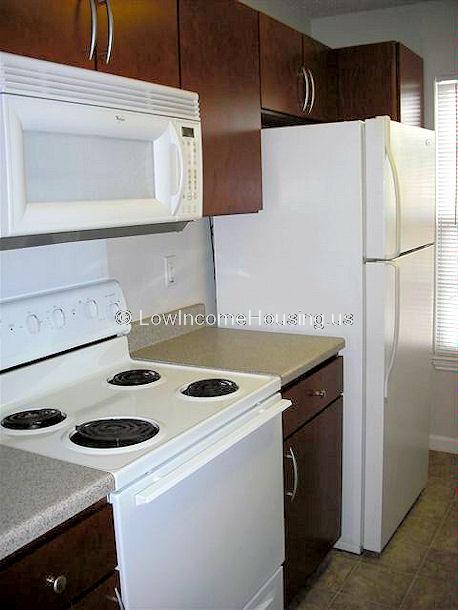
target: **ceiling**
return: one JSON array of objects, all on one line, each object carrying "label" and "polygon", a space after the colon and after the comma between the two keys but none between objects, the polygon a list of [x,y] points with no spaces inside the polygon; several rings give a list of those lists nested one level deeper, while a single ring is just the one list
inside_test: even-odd
[{"label": "ceiling", "polygon": [[311,18],[330,16],[347,13],[393,7],[414,3],[421,0],[302,0],[307,15]]}]

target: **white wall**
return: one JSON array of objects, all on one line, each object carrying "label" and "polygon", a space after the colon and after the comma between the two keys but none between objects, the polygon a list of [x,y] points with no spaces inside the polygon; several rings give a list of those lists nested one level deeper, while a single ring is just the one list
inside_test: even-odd
[{"label": "white wall", "polygon": [[310,20],[307,15],[306,4],[303,0],[240,0],[245,4],[274,18],[304,33],[310,33]]},{"label": "white wall", "polygon": [[[203,301],[208,311],[214,312],[215,306],[213,268],[209,235],[208,220],[191,223],[180,233],[170,233],[58,244],[0,252],[1,283],[0,296],[4,298],[110,277],[120,280],[134,319],[138,319],[139,309],[145,316]],[[175,254],[177,267],[176,285],[170,288],[165,287],[163,255]]]},{"label": "white wall", "polygon": [[454,73],[454,36],[455,8],[454,3],[446,1],[430,1],[378,10],[360,12],[322,18],[313,19],[311,23],[311,35],[332,47],[338,47],[391,40],[395,40],[403,43],[412,50],[424,58],[425,92],[425,119],[427,127],[433,128],[434,122],[434,81],[435,77]]},{"label": "white wall", "polygon": [[[434,78],[454,74],[454,37],[455,7],[453,2],[431,1],[384,9],[315,19],[311,23],[311,34],[332,47],[337,47],[389,40],[400,41],[424,58],[425,92],[425,118],[427,127],[434,128]],[[454,374],[450,372],[434,370],[432,378],[432,393],[431,446],[436,449],[449,450],[456,446],[455,439],[455,413],[457,406]]]}]

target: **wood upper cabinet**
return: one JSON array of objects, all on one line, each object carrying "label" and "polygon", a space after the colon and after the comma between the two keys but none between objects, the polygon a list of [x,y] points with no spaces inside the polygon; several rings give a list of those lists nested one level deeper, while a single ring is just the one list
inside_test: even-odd
[{"label": "wood upper cabinet", "polygon": [[337,49],[338,81],[338,118],[342,120],[363,119],[381,115],[386,115],[397,121],[416,126],[424,126],[423,79],[423,59],[398,42],[378,43]]},{"label": "wood upper cabinet", "polygon": [[301,117],[305,116],[304,100],[304,82],[302,50],[302,34],[282,23],[260,12],[259,19],[260,60],[261,94],[261,104],[263,109]]},{"label": "wood upper cabinet", "polygon": [[176,87],[180,87],[179,69],[177,0],[110,0],[113,22],[113,37],[112,54],[108,65],[106,59],[110,36],[109,22],[106,3],[98,4],[98,36],[97,69],[111,73],[132,78]]},{"label": "wood upper cabinet", "polygon": [[335,121],[337,114],[337,76],[336,59],[334,51],[322,43],[308,36],[303,35],[303,64],[305,71],[305,77],[308,80],[305,95],[306,99],[306,114],[309,119],[321,121]]},{"label": "wood upper cabinet", "polygon": [[262,208],[261,176],[261,149],[260,134],[261,122],[259,68],[258,13],[250,8],[234,0],[179,0],[179,11],[181,78],[181,87],[199,93],[203,139],[204,189],[204,215],[210,215],[255,212]]},{"label": "wood upper cabinet", "polygon": [[0,0],[0,50],[20,55],[87,68],[95,68],[95,61],[88,60],[91,40],[91,19],[90,4],[88,0]]}]

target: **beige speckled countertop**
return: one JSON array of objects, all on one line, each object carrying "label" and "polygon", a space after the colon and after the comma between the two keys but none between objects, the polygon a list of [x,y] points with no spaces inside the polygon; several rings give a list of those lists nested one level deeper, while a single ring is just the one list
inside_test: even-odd
[{"label": "beige speckled countertop", "polygon": [[280,375],[283,386],[336,354],[346,345],[342,338],[281,333],[263,332],[248,330],[224,329],[212,327],[204,327],[176,337],[138,350],[133,353],[135,358],[246,372],[265,373]]},{"label": "beige speckled countertop", "polygon": [[101,499],[114,489],[114,479],[110,473],[57,460],[6,446],[0,446],[0,560],[47,532]]}]

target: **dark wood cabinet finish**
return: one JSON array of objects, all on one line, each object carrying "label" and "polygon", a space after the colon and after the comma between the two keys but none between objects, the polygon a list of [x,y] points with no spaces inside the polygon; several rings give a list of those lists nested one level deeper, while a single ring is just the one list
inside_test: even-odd
[{"label": "dark wood cabinet finish", "polygon": [[312,372],[305,375],[282,389],[282,396],[286,399],[291,400],[292,404],[283,414],[283,436],[287,437],[317,414],[331,402],[335,400],[343,392],[343,358],[339,356]]},{"label": "dark wood cabinet finish", "polygon": [[423,126],[423,63],[421,58],[399,43],[393,42],[378,43],[337,49],[338,81],[338,119],[343,120],[364,119],[382,115],[390,116],[394,120],[417,126]]},{"label": "dark wood cabinet finish", "polygon": [[[41,541],[5,560],[0,565],[0,586],[2,607],[9,610],[16,609],[45,608],[49,610],[68,608],[72,601],[80,596],[114,571],[117,563],[112,512],[111,505],[104,504],[69,521],[50,533]],[[62,592],[55,593],[52,580],[64,576],[67,584]]]},{"label": "dark wood cabinet finish", "polygon": [[[310,85],[313,89],[314,98],[309,100],[307,115],[309,119],[320,121],[335,121],[337,116],[337,77],[336,56],[332,49],[320,42],[308,36],[303,35],[303,64],[305,69],[309,75],[309,80],[314,79]],[[309,89],[311,95],[312,91]]]},{"label": "dark wood cabinet finish", "polygon": [[316,569],[340,536],[341,526],[342,415],[343,405],[342,398],[338,398],[307,424],[302,427],[284,441],[284,469],[286,494],[292,494],[294,489],[294,472],[293,455],[297,465],[297,486],[295,496],[285,494],[285,547],[286,559],[284,565],[285,591],[285,605],[303,587],[307,579]]},{"label": "dark wood cabinet finish", "polygon": [[88,0],[0,0],[0,50],[20,55],[86,68],[95,68],[95,61],[88,58],[91,36],[91,18]]},{"label": "dark wood cabinet finish", "polygon": [[304,117],[305,113],[303,109],[304,99],[304,79],[302,71],[302,34],[286,25],[260,12],[259,19],[260,63],[261,93],[261,104],[263,108],[271,111]]},{"label": "dark wood cabinet finish", "polygon": [[105,3],[98,6],[98,38],[97,69],[111,73],[132,78],[176,87],[180,87],[179,69],[177,0],[110,0],[114,22],[114,40],[112,56],[108,65],[105,60],[108,41],[108,23]]},{"label": "dark wood cabinet finish", "polygon": [[199,92],[203,139],[204,191],[204,215],[211,215],[255,212],[262,208],[261,175],[261,152],[260,133],[261,123],[259,69],[258,12],[234,0],[219,0],[213,3],[206,0],[179,0],[181,76],[182,88]]},{"label": "dark wood cabinet finish", "polygon": [[103,581],[90,592],[77,602],[72,604],[71,610],[120,610],[120,606],[116,595],[116,591],[120,591],[119,577],[117,572],[113,572],[110,576]]},{"label": "dark wood cabinet finish", "polygon": [[397,46],[398,72],[399,119],[403,123],[416,126],[424,126],[424,108],[423,59],[399,42]]}]

